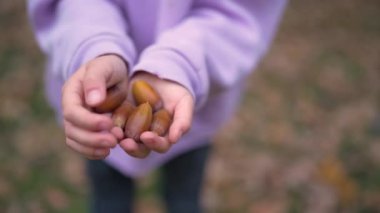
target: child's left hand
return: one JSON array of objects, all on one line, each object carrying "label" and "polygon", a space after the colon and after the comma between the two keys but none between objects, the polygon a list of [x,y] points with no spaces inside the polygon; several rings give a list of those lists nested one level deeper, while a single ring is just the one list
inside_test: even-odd
[{"label": "child's left hand", "polygon": [[140,137],[141,143],[138,143],[132,139],[122,139],[119,145],[130,155],[139,158],[144,158],[152,151],[163,153],[169,150],[172,144],[176,143],[184,133],[188,131],[191,125],[192,121],[194,105],[194,101],[192,96],[188,90],[179,84],[175,82],[161,79],[153,75],[146,72],[137,72],[131,80],[131,86],[134,80],[144,80],[150,84],[159,94],[163,102],[164,108],[168,110],[171,114],[173,119],[172,123],[166,136],[162,137],[158,136],[156,133],[149,131],[143,132]]}]

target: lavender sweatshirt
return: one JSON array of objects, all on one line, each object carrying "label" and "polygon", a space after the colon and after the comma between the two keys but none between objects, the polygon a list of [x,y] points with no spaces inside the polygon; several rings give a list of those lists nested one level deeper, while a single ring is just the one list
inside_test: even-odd
[{"label": "lavender sweatshirt", "polygon": [[120,55],[129,63],[130,76],[137,70],[146,70],[161,78],[175,81],[186,87],[194,96],[196,109],[191,130],[165,154],[152,153],[145,159],[137,159],[129,156],[119,147],[114,148],[105,160],[125,175],[135,177],[143,175],[174,157],[182,153],[208,143],[209,139],[232,114],[237,106],[241,92],[243,79],[250,73],[268,48],[287,0],[28,0],[29,16],[39,44],[48,58],[46,77],[46,88],[48,100],[56,111],[58,118],[62,120],[61,107],[61,88],[64,82],[84,63],[102,54],[111,53]]}]

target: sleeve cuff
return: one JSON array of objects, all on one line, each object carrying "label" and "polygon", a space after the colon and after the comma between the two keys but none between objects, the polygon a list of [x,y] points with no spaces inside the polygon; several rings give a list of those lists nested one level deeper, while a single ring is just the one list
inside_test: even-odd
[{"label": "sleeve cuff", "polygon": [[82,43],[74,54],[67,68],[64,73],[64,79],[66,80],[83,64],[101,55],[108,54],[115,54],[119,56],[125,60],[129,71],[132,68],[135,60],[135,50],[133,45],[131,41],[127,41],[123,38],[119,38],[115,36],[109,35],[101,35],[94,37],[87,40]]}]

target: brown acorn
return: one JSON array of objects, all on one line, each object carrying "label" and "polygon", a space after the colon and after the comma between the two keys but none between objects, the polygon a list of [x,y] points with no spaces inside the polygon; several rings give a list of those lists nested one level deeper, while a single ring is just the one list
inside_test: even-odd
[{"label": "brown acorn", "polygon": [[152,110],[151,106],[147,103],[144,103],[135,108],[135,109],[129,117],[125,126],[125,134],[127,138],[131,138],[138,142],[140,137],[141,133],[149,130],[150,125],[152,121]]},{"label": "brown acorn", "polygon": [[102,113],[112,112],[115,109],[125,100],[126,96],[126,92],[123,92],[118,86],[114,86],[109,88],[108,87],[105,100],[100,104],[98,106],[94,107],[95,112]]},{"label": "brown acorn", "polygon": [[115,109],[112,115],[112,118],[114,125],[123,129],[124,129],[126,122],[131,114],[135,108],[129,101],[124,101],[119,107]]},{"label": "brown acorn", "polygon": [[151,125],[150,130],[157,133],[160,136],[164,136],[168,130],[170,125],[172,121],[171,117],[168,111],[164,109],[162,109],[154,113],[153,118],[152,124]]},{"label": "brown acorn", "polygon": [[139,105],[143,103],[148,102],[155,111],[161,108],[162,108],[162,101],[158,93],[146,82],[142,80],[137,80],[133,83],[132,87],[132,91],[133,97],[136,103],[136,105]]}]

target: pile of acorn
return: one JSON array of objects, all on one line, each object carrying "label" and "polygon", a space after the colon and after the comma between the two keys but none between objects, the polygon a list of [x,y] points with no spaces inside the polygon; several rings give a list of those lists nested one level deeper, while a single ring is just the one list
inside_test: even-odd
[{"label": "pile of acorn", "polygon": [[162,101],[158,93],[146,82],[142,80],[135,80],[132,85],[132,94],[135,105],[126,99],[126,91],[122,91],[119,87],[115,86],[108,89],[106,99],[98,106],[94,108],[94,111],[100,113],[112,113],[112,118],[114,125],[119,127],[124,130],[124,137],[133,139],[138,142],[141,134],[146,131],[151,131],[156,133],[160,136],[164,136],[166,133],[172,121],[170,113],[165,108],[164,110]]}]

